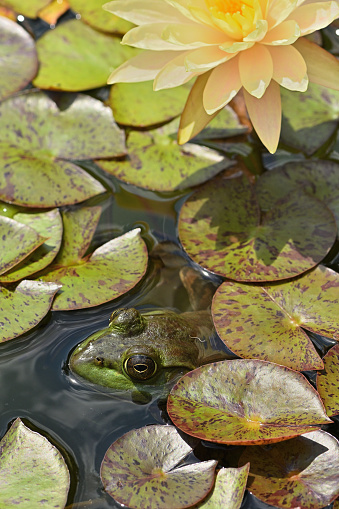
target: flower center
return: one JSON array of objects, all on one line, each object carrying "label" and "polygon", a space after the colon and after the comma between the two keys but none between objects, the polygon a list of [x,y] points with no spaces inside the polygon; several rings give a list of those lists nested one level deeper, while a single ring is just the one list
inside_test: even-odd
[{"label": "flower center", "polygon": [[258,0],[247,0],[243,1],[239,0],[205,0],[209,12],[213,22],[220,28],[237,39],[241,39],[247,35],[255,29],[255,24],[258,19],[262,19],[262,12],[260,4]]}]

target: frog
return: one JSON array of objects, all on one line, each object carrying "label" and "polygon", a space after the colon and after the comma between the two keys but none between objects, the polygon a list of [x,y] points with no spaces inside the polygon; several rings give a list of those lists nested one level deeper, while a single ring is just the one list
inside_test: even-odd
[{"label": "frog", "polygon": [[201,272],[189,266],[182,266],[179,272],[180,279],[187,291],[192,309],[181,313],[167,308],[148,311],[140,311],[134,307],[118,308],[112,312],[107,327],[94,333],[78,345],[70,356],[69,365],[73,375],[92,385],[102,387],[109,391],[131,394],[132,400],[138,403],[148,402],[156,395],[165,397],[171,387],[186,373],[202,365],[221,360],[230,359],[229,355],[221,349],[215,349],[211,343],[211,338],[215,333],[210,308],[212,297],[216,287],[202,277]]}]

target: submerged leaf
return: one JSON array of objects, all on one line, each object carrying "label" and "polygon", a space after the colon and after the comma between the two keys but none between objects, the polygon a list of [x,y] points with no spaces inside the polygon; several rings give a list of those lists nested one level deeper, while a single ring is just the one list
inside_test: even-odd
[{"label": "submerged leaf", "polygon": [[69,488],[69,475],[67,467],[61,453],[46,438],[26,427],[18,417],[1,441],[0,472],[0,504],[1,508],[17,507],[21,509],[27,509],[50,508],[61,509],[65,507]]},{"label": "submerged leaf", "polygon": [[175,468],[193,449],[182,439],[174,426],[152,425],[128,432],[112,444],[106,452],[101,467],[100,475],[106,491],[120,503],[136,509],[165,509],[172,508],[179,509],[189,507],[196,503],[206,496],[213,486],[216,462],[213,460],[205,462],[191,464]]},{"label": "submerged leaf", "polygon": [[324,371],[317,373],[317,389],[323,401],[328,415],[331,416],[339,414],[339,343],[329,350],[329,352],[323,357],[324,367]]},{"label": "submerged leaf", "polygon": [[237,359],[205,365],[190,372],[183,376],[171,391],[167,404],[167,410],[174,424],[186,433],[201,439],[215,442],[241,445],[270,443],[285,440],[315,429],[331,421],[327,416],[319,396],[303,375],[280,365],[262,361]]}]

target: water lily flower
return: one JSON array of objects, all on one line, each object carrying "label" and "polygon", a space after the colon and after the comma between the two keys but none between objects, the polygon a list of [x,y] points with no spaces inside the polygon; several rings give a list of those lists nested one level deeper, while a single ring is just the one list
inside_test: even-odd
[{"label": "water lily flower", "polygon": [[252,123],[259,137],[271,153],[275,152],[278,144],[281,126],[281,109],[280,86],[295,91],[306,91],[309,81],[331,88],[339,89],[339,63],[336,58],[304,36],[325,27],[339,16],[339,0],[146,0],[115,0],[105,5],[105,9],[137,25],[126,33],[121,42],[145,50],[123,64],[110,75],[108,83],[145,81],[154,79],[154,90],[176,87],[196,77],[182,115],[178,136],[179,143],[185,143],[199,132],[239,91],[243,90],[247,110]]}]

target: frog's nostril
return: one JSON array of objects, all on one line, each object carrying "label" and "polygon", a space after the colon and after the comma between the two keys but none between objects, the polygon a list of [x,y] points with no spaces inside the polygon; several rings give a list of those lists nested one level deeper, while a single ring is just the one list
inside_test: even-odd
[{"label": "frog's nostril", "polygon": [[97,356],[94,361],[96,365],[101,366],[105,365],[104,364],[104,358],[102,357]]}]

